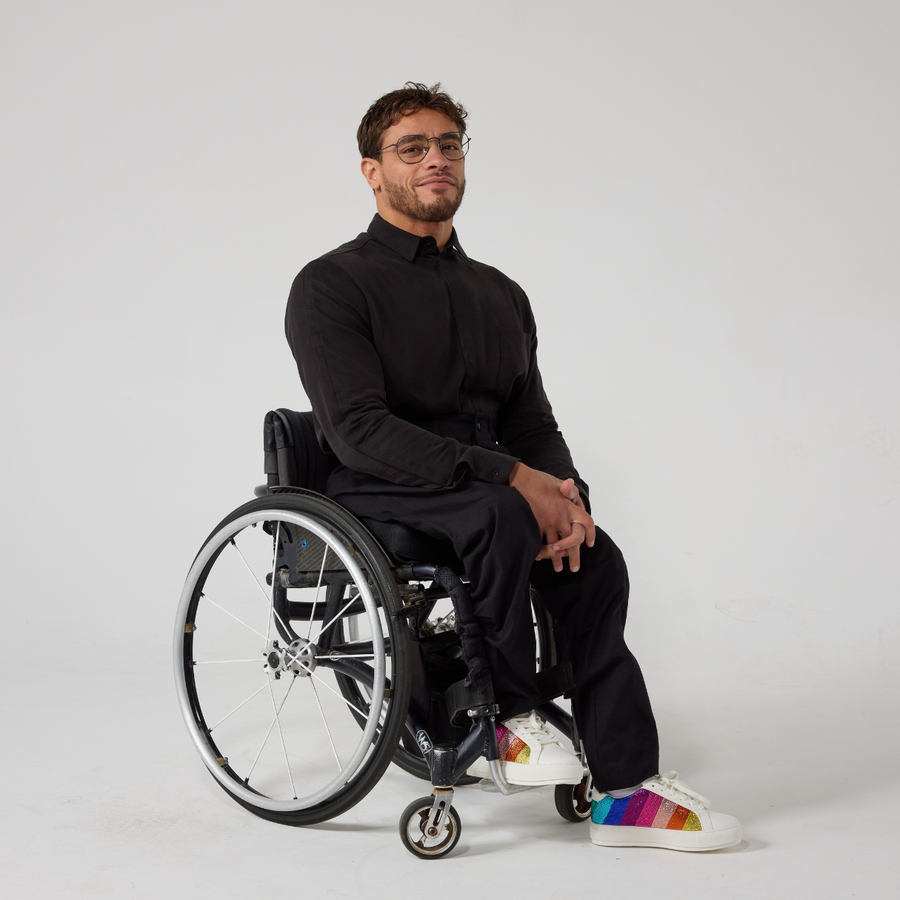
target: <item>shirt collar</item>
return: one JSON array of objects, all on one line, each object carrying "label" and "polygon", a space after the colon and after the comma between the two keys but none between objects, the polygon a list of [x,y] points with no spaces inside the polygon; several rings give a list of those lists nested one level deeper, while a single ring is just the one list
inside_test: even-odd
[{"label": "shirt collar", "polygon": [[[425,239],[392,225],[376,214],[368,228],[367,233],[378,242],[385,245],[399,254],[409,261],[413,261],[419,252],[421,243]],[[448,247],[467,260],[469,260],[459,242],[455,227],[452,231]]]}]

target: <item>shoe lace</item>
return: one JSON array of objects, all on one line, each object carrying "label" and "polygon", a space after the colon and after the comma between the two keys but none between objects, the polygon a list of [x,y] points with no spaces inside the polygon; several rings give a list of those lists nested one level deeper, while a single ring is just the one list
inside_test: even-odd
[{"label": "shoe lace", "polygon": [[664,774],[657,776],[657,780],[666,792],[676,792],[690,798],[703,806],[703,808],[708,808],[710,804],[710,800],[687,786],[684,782],[679,779],[677,771],[671,771]]},{"label": "shoe lace", "polygon": [[533,743],[545,744],[558,742],[557,738],[546,728],[543,721],[534,711],[529,714],[513,717],[504,723],[507,727],[526,738],[526,743]]}]

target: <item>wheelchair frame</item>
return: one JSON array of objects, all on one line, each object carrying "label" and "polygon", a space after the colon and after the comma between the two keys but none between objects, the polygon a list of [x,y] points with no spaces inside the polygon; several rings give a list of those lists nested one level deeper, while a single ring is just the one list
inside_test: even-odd
[{"label": "wheelchair frame", "polygon": [[[346,812],[369,793],[391,762],[432,784],[432,794],[413,801],[400,816],[400,836],[406,848],[421,858],[440,858],[454,849],[462,831],[459,817],[452,805],[455,786],[476,781],[464,773],[482,754],[488,760],[496,791],[506,794],[525,789],[508,785],[499,766],[495,718],[498,713],[461,565],[446,545],[411,530],[358,519],[321,493],[333,464],[315,442],[311,414],[277,409],[266,416],[265,443],[268,485],[256,489],[257,497],[229,514],[210,534],[189,571],[178,607],[174,646],[176,690],[187,728],[202,760],[219,785],[246,809],[267,819],[289,825],[315,824]],[[459,744],[433,741],[425,712],[410,700],[413,642],[425,640],[437,601],[451,598],[468,674],[443,694],[452,723],[472,727]],[[551,619],[533,598],[539,656],[540,714],[581,749],[572,717],[550,699],[571,688],[571,671],[557,660]],[[582,822],[590,813],[588,772],[580,785],[556,785],[555,804],[564,819]]]}]

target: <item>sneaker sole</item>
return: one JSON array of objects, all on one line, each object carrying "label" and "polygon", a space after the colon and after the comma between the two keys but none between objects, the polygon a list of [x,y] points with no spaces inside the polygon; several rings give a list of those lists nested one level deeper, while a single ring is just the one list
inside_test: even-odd
[{"label": "sneaker sole", "polygon": [[612,847],[646,847],[693,852],[700,852],[720,849],[738,844],[742,838],[742,829],[739,824],[716,832],[695,831],[691,832],[634,826],[600,825],[591,823],[591,840],[595,845]]},{"label": "sneaker sole", "polygon": [[[562,766],[546,766],[509,762],[503,762],[501,766],[501,770],[507,782],[514,785],[536,785],[577,784],[584,778],[584,770],[580,763]],[[484,779],[492,779],[489,766],[485,759],[481,758],[468,769],[467,774]]]}]

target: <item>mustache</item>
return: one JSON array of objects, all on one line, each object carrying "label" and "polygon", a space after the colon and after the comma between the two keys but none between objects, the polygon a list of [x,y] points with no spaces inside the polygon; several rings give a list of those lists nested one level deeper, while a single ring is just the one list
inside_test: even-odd
[{"label": "mustache", "polygon": [[459,180],[454,176],[450,174],[431,174],[433,175],[426,176],[416,182],[414,186],[420,186],[429,182],[435,179],[439,179],[447,181],[458,187],[459,185]]}]

